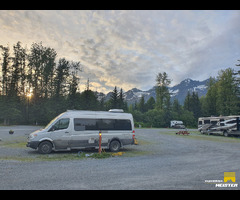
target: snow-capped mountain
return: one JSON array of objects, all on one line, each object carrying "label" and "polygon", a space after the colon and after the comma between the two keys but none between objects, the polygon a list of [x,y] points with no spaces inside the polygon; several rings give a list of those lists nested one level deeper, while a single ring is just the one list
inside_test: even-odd
[{"label": "snow-capped mountain", "polygon": [[[182,82],[172,87],[169,87],[169,91],[171,96],[171,100],[178,99],[179,103],[182,104],[183,104],[188,91],[190,91],[190,93],[195,92],[197,92],[199,97],[206,95],[207,91],[207,83],[208,79],[203,81],[201,81],[193,80],[189,78],[182,81]],[[154,87],[147,91],[143,91],[136,88],[134,88],[124,93],[125,98],[129,105],[130,104],[135,103],[135,101],[139,101],[142,95],[144,95],[145,103],[150,97],[154,97],[156,100],[156,94],[155,85]]]},{"label": "snow-capped mountain", "polygon": [[179,103],[182,104],[183,104],[188,91],[190,91],[190,93],[195,92],[197,92],[199,97],[206,95],[207,91],[207,83],[209,79],[203,81],[199,81],[193,80],[189,78],[184,80],[179,84],[169,88],[169,91],[171,95],[171,99],[178,99]]},{"label": "snow-capped mountain", "polygon": [[[186,95],[189,90],[191,94],[193,92],[197,92],[199,97],[206,95],[207,91],[207,83],[208,79],[203,81],[201,81],[193,80],[189,78],[184,80],[180,83],[172,87],[169,87],[169,91],[171,96],[171,100],[178,99],[179,103],[183,105]],[[137,101],[138,102],[143,95],[146,103],[150,97],[152,97],[156,100],[156,93],[155,86],[147,91],[143,91],[139,89],[135,88],[131,89],[124,93],[124,97],[128,104],[133,104]],[[109,92],[105,97],[105,101],[110,99],[111,95],[112,92]],[[101,98],[103,97],[101,94]]]}]

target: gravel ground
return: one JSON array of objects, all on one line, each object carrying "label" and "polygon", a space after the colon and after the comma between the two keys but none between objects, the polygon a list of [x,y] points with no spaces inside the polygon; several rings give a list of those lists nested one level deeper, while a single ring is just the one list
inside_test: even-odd
[{"label": "gravel ground", "polygon": [[[240,147],[240,139],[236,138],[228,138],[220,136],[207,136],[198,134],[195,130],[190,130],[190,136],[175,135],[176,130],[168,129],[136,129],[136,136],[139,141],[140,145],[127,146],[122,150],[126,152],[123,156],[100,159],[89,158],[73,160],[73,159],[50,161],[41,160],[41,156],[34,150],[20,145],[26,138],[29,133],[40,127],[22,126],[16,126],[13,136],[8,134],[9,127],[0,127],[0,136],[3,140],[0,143],[0,189],[7,190],[11,189],[62,190],[74,189],[93,190],[156,190],[192,190],[239,189],[240,185],[236,188],[215,188],[215,184],[205,183],[205,180],[223,180],[224,176],[224,172],[236,172],[236,183],[240,184],[240,158],[238,154]],[[47,157],[51,158],[64,156],[77,155],[76,151],[74,152],[60,152],[51,154]]]}]

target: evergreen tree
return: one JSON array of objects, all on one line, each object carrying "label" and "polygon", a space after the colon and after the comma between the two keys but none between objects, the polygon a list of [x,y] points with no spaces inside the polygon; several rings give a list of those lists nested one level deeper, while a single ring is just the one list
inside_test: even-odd
[{"label": "evergreen tree", "polygon": [[124,109],[125,110],[126,109],[124,100],[124,96],[122,88],[121,87],[118,97],[118,108],[120,109]]},{"label": "evergreen tree", "polygon": [[138,104],[138,110],[143,113],[146,111],[145,106],[145,102],[144,95],[142,95]]},{"label": "evergreen tree", "polygon": [[118,94],[119,96],[117,89],[117,87],[115,86],[113,91],[111,95],[110,101],[111,109],[115,109],[119,108],[118,105]]},{"label": "evergreen tree", "polygon": [[28,61],[29,61],[28,65],[30,73],[29,80],[30,84],[33,89],[33,93],[34,103],[36,103],[37,102],[39,98],[47,98],[51,96],[51,91],[53,90],[52,85],[53,87],[53,79],[55,63],[55,59],[57,54],[55,50],[49,47],[44,47],[41,42],[39,43],[33,43],[31,47],[29,56],[28,57]]},{"label": "evergreen tree", "polygon": [[[236,70],[234,73],[235,78],[235,82],[238,87],[238,92],[237,90],[239,97],[240,95],[240,70]],[[236,64],[236,66],[240,67],[240,64]],[[240,60],[237,61],[240,62]]]},{"label": "evergreen tree", "polygon": [[198,95],[198,93],[194,92],[192,94],[192,107],[190,111],[192,111],[194,116],[196,120],[201,116],[201,106],[200,101]]},{"label": "evergreen tree", "polygon": [[167,108],[168,108],[170,104],[170,95],[169,91],[167,87],[170,85],[171,81],[168,77],[168,76],[165,71],[163,74],[161,73],[158,74],[156,78],[156,105],[155,103],[156,109],[164,110],[162,109]]},{"label": "evergreen tree", "polygon": [[99,103],[97,99],[97,97],[93,91],[90,90],[86,90],[81,93],[80,98],[81,103],[80,105],[80,109],[85,110],[99,110]]},{"label": "evergreen tree", "polygon": [[153,109],[154,109],[155,105],[155,99],[152,97],[150,97],[146,103],[145,105],[146,107],[146,111]]},{"label": "evergreen tree", "polygon": [[54,96],[58,98],[58,97],[66,95],[67,89],[66,85],[68,76],[70,75],[70,65],[69,61],[68,61],[64,58],[60,58],[57,65],[55,72],[56,75],[54,81]]},{"label": "evergreen tree", "polygon": [[2,64],[2,81],[1,79],[2,87],[2,92],[1,90],[2,95],[8,95],[9,85],[9,81],[10,79],[8,78],[9,74],[9,68],[10,58],[9,47],[3,47],[1,44],[0,47],[2,50],[3,61]]},{"label": "evergreen tree", "polygon": [[178,120],[180,119],[182,112],[182,107],[177,99],[174,99],[172,107],[172,111],[173,119]]},{"label": "evergreen tree", "polygon": [[208,84],[208,90],[206,95],[204,104],[205,108],[203,112],[205,113],[205,116],[216,116],[217,114],[216,102],[217,100],[217,83],[216,85],[217,80],[214,78],[210,77]]},{"label": "evergreen tree", "polygon": [[192,112],[196,120],[197,119],[201,116],[201,106],[200,101],[198,95],[198,93],[192,92],[192,93],[191,95],[189,91],[188,90],[187,96],[185,98],[184,105],[184,109],[188,111]]},{"label": "evergreen tree", "polygon": [[184,101],[184,109],[190,111],[191,109],[191,96],[190,91],[188,91]]},{"label": "evergreen tree", "polygon": [[238,114],[240,113],[239,104],[239,97],[237,96],[238,86],[234,80],[234,73],[233,69],[229,68],[225,70],[221,70],[218,77],[217,88],[217,98],[216,105],[217,111],[219,115],[231,115]]}]

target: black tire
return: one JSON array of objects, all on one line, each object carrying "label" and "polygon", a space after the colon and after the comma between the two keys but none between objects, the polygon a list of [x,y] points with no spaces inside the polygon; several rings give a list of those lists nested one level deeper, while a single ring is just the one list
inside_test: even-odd
[{"label": "black tire", "polygon": [[224,131],[223,134],[226,138],[227,137],[229,136],[227,131]]},{"label": "black tire", "polygon": [[51,153],[52,150],[52,146],[53,147],[51,142],[47,141],[43,141],[45,142],[41,142],[38,147],[38,152],[42,154],[47,154]]},{"label": "black tire", "polygon": [[114,140],[110,143],[109,148],[111,152],[118,152],[121,146],[120,142],[116,140]]}]

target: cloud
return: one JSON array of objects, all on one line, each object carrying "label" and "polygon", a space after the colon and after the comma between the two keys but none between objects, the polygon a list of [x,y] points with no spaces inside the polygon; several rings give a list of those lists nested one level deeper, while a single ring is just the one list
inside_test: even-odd
[{"label": "cloud", "polygon": [[155,78],[158,72],[167,72],[173,81],[172,84],[176,84],[183,79],[188,77],[199,80],[208,78],[209,74],[216,75],[218,70],[225,67],[229,67],[240,58],[239,51],[240,42],[239,39],[239,18],[240,14],[239,11],[195,11],[188,10],[174,11],[157,10],[151,11],[144,10],[130,11],[115,10],[99,11],[66,10],[8,11],[0,10],[0,44],[5,45],[10,44],[10,46],[18,41],[29,47],[34,42],[38,42],[42,41],[44,45],[54,48],[57,52],[59,57],[64,57],[70,60],[80,61],[83,67],[83,71],[81,74],[81,88],[84,89],[88,77],[92,85],[100,91],[109,91],[113,90],[114,86],[122,87],[125,91],[134,87],[146,90],[155,85]]}]

